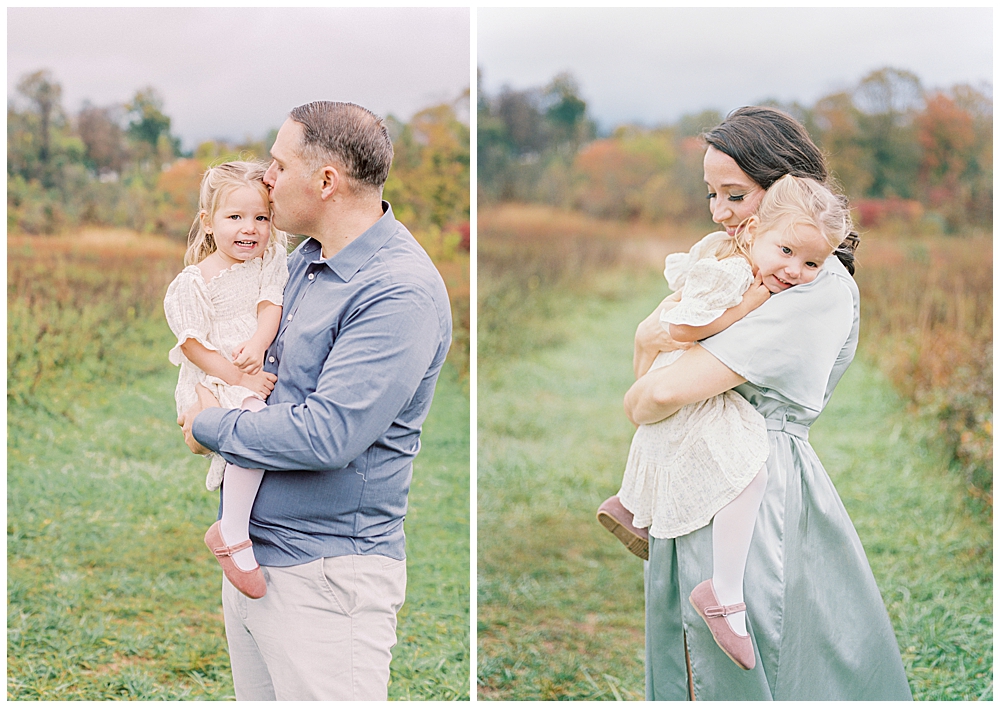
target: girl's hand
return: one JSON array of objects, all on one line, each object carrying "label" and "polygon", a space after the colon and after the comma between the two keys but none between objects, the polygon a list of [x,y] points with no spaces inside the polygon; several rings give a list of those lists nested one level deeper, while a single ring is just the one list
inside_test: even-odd
[{"label": "girl's hand", "polygon": [[243,373],[238,384],[260,395],[266,399],[273,390],[278,376],[271,373],[260,370],[257,374],[251,374]]},{"label": "girl's hand", "polygon": [[757,271],[753,282],[743,296],[743,303],[747,313],[756,309],[769,299],[771,292],[763,285],[761,275]]},{"label": "girl's hand", "polygon": [[259,373],[262,369],[265,350],[260,349],[251,339],[236,347],[232,352],[233,362],[243,373],[253,375]]}]

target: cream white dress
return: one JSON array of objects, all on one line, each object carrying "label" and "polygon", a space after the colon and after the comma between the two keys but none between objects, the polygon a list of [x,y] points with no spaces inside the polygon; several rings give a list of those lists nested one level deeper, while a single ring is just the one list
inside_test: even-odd
[{"label": "cream white dress", "polygon": [[[639,426],[633,438],[619,495],[622,504],[634,515],[633,525],[647,529],[654,538],[676,538],[707,525],[718,511],[742,492],[765,464],[769,450],[765,420],[747,400],[732,390],[702,402],[689,405],[660,422]],[[679,305],[660,314],[661,324],[707,325],[723,314],[725,310],[738,304],[754,278],[748,262],[739,256],[717,260],[712,254],[725,232],[717,232],[705,237],[687,253],[672,254],[666,258],[665,276],[672,290],[683,289]],[[683,352],[660,352],[650,370],[673,364]]]},{"label": "cream white dress", "polygon": [[[163,306],[167,321],[178,342],[168,353],[170,363],[181,366],[175,396],[178,415],[196,403],[195,384],[201,383],[211,390],[224,408],[240,408],[247,397],[261,397],[245,387],[230,385],[216,377],[208,375],[185,357],[179,346],[188,339],[193,339],[231,361],[233,349],[251,338],[257,329],[257,307],[263,300],[282,306],[284,287],[288,277],[286,249],[273,243],[261,257],[238,263],[206,282],[197,265],[186,266],[168,287]],[[210,491],[220,487],[226,462],[219,455],[211,454],[212,461],[206,480],[206,486]]]}]

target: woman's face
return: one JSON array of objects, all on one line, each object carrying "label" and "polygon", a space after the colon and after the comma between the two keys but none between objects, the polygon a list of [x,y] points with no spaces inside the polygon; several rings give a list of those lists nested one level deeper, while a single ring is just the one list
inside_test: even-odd
[{"label": "woman's face", "polygon": [[763,197],[765,190],[743,172],[732,157],[709,145],[704,158],[704,179],[707,186],[710,209],[714,223],[722,225],[730,236],[734,235],[739,224],[755,213]]}]

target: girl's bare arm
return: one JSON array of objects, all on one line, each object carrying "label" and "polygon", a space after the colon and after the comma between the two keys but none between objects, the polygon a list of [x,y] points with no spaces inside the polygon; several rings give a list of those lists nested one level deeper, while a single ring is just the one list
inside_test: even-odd
[{"label": "girl's bare arm", "polygon": [[189,338],[180,345],[181,350],[189,361],[206,373],[222,380],[231,385],[237,385],[245,387],[266,398],[273,389],[276,376],[266,372],[260,371],[256,374],[248,374],[240,369],[217,351],[208,348],[196,340]]},{"label": "girl's bare arm", "polygon": [[771,294],[763,284],[758,273],[751,285],[744,294],[740,303],[728,309],[720,316],[708,324],[699,326],[675,324],[669,324],[669,333],[671,338],[679,342],[696,342],[718,333],[722,331],[754,310],[765,302]]},{"label": "girl's bare arm", "polygon": [[268,301],[263,301],[258,305],[257,328],[253,336],[233,351],[234,364],[245,373],[256,374],[262,369],[264,354],[276,335],[279,327],[282,313],[282,307]]}]

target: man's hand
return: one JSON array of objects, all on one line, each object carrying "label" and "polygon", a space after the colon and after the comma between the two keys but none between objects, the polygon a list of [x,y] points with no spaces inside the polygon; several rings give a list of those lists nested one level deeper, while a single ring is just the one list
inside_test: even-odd
[{"label": "man's hand", "polygon": [[209,407],[220,407],[219,402],[209,390],[201,384],[196,384],[195,389],[198,401],[178,417],[177,422],[182,428],[186,444],[193,453],[202,455],[212,452],[199,443],[193,436],[192,429],[194,420],[200,412]]}]

